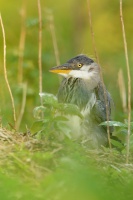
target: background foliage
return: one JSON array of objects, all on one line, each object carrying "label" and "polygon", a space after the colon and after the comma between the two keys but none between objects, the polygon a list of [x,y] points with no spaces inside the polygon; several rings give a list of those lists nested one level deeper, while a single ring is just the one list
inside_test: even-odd
[{"label": "background foliage", "polygon": [[[48,72],[51,67],[56,65],[48,17],[50,12],[52,12],[54,17],[54,22],[60,58],[60,62],[62,63],[80,53],[85,53],[94,59],[94,55],[90,33],[88,14],[87,2],[78,0],[79,1],[70,0],[63,2],[59,0],[55,2],[51,1],[41,1],[43,24],[42,62],[43,68],[43,91],[56,94],[58,89],[59,84],[58,77]],[[124,72],[125,83],[127,79],[125,71],[125,61],[121,27],[119,13],[119,1],[114,0],[110,2],[103,0],[99,3],[95,0],[91,2],[91,6],[93,26],[95,33],[96,42],[104,77],[105,82],[115,102],[115,115],[116,119],[122,118],[122,108],[118,85],[118,72],[121,67]],[[33,108],[39,103],[38,92],[39,94],[38,83],[38,15],[37,2],[29,0],[28,2],[25,2],[26,12],[26,39],[24,53],[24,61],[23,66],[24,74],[23,82],[27,82],[28,86],[26,109],[21,127],[25,128],[25,124],[29,126],[33,123],[32,112]],[[7,66],[9,81],[12,88],[18,116],[21,103],[22,95],[22,85],[19,84],[17,79],[18,75],[18,67],[19,45],[21,26],[21,17],[20,12],[22,8],[22,1],[1,1],[0,3],[1,13],[3,20],[6,34],[7,52]],[[0,48],[0,64],[1,78],[0,82],[1,88],[0,92],[1,98],[1,114],[3,123],[12,122],[12,119],[10,100],[3,76],[3,52],[2,37],[0,33],[0,39],[1,43]],[[130,66],[132,65],[132,46],[133,40],[131,35],[133,27],[130,25],[133,17],[132,12],[132,2],[128,0],[123,2],[123,9],[129,54]]]}]

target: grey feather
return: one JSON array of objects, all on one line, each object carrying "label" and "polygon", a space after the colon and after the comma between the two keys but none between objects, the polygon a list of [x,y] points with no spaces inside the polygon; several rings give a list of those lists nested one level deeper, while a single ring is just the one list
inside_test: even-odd
[{"label": "grey feather", "polygon": [[[71,78],[67,78],[63,79],[58,92],[58,101],[60,102],[67,103],[71,103],[77,105],[80,109],[82,113],[84,116],[84,120],[79,119],[76,117],[71,118],[69,115],[70,120],[69,124],[71,124],[72,130],[74,133],[75,138],[81,136],[79,135],[84,135],[88,137],[92,146],[98,147],[102,145],[106,145],[107,143],[107,135],[106,128],[98,125],[100,124],[100,123],[107,120],[106,117],[106,109],[104,97],[104,91],[100,82],[97,87],[93,89],[90,89],[90,83],[82,79],[74,78],[69,77]],[[106,91],[108,105],[109,111],[109,118],[111,121],[111,99],[110,94]],[[111,126],[110,130],[112,133],[113,129]]]}]

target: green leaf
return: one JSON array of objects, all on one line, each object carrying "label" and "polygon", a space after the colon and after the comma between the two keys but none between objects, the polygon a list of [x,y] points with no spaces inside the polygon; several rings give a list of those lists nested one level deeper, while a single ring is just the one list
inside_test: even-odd
[{"label": "green leaf", "polygon": [[53,105],[59,104],[58,103],[56,96],[52,94],[48,93],[40,93],[40,97],[42,98],[44,104]]},{"label": "green leaf", "polygon": [[126,135],[128,130],[126,129],[128,128],[122,128],[124,127],[120,128],[119,129],[117,132],[117,134]]},{"label": "green leaf", "polygon": [[73,104],[64,104],[64,111],[67,116],[67,114],[71,115],[75,115],[81,117],[79,118],[83,118],[83,115],[81,113],[79,108],[77,108],[79,107]]},{"label": "green leaf", "polygon": [[56,116],[56,118],[55,116],[53,120],[58,122],[59,120],[59,122],[62,121],[68,121],[68,118],[64,116]]},{"label": "green leaf", "polygon": [[41,129],[42,131],[43,123],[40,119],[39,121],[35,121],[31,127],[30,130],[31,134],[34,134],[40,131]]},{"label": "green leaf", "polygon": [[46,107],[42,106],[37,106],[39,107],[34,108],[33,113],[34,118],[38,119],[37,120],[49,118],[52,118],[52,113],[50,109]]},{"label": "green leaf", "polygon": [[133,129],[133,122],[131,122],[130,125],[131,125],[131,129]]},{"label": "green leaf", "polygon": [[106,121],[99,124],[100,125],[101,125],[108,126],[106,125],[110,126],[123,127],[127,127],[127,125],[123,123],[116,121]]},{"label": "green leaf", "polygon": [[60,122],[58,122],[57,125],[58,129],[65,135],[70,139],[72,138],[71,133],[71,129],[67,124]]},{"label": "green leaf", "polygon": [[46,110],[47,109],[43,106],[39,106],[35,108],[34,107],[33,114],[34,118],[39,119],[37,120],[42,119],[42,117],[44,113]]},{"label": "green leaf", "polygon": [[111,139],[111,144],[112,144],[116,147],[120,148],[124,148],[123,144],[118,141]]}]

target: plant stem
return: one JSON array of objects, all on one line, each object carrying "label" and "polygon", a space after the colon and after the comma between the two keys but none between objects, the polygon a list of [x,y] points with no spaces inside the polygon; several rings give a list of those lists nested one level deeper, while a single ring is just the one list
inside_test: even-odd
[{"label": "plant stem", "polygon": [[[39,73],[39,93],[42,93],[42,20],[41,7],[40,0],[38,0],[38,10],[39,24],[39,37],[38,35],[39,39],[38,37],[39,42],[38,51],[38,59]],[[40,95],[41,104],[42,106],[42,98]]]},{"label": "plant stem", "polygon": [[[91,1],[87,0],[88,4],[88,7],[89,21],[91,34],[93,46],[95,56],[100,70],[100,74],[102,86],[104,93],[104,97],[106,109],[106,116],[107,122],[109,121],[109,109],[107,95],[106,89],[104,83],[103,77],[102,75],[102,71],[100,65],[99,59],[96,46],[95,38],[92,24],[91,13],[90,6],[90,2]],[[110,135],[110,131],[108,123],[107,123],[107,128],[108,141],[110,149],[111,149],[111,144]]]},{"label": "plant stem", "polygon": [[13,95],[11,90],[7,75],[6,62],[6,45],[5,32],[3,23],[1,15],[0,16],[0,22],[2,30],[3,40],[3,51],[4,55],[3,58],[4,64],[3,62],[4,70],[4,75],[7,86],[11,100],[12,108],[13,112],[14,124],[14,129],[16,129],[16,116],[15,107]]},{"label": "plant stem", "polygon": [[123,39],[124,45],[125,57],[126,61],[126,65],[128,80],[128,127],[127,142],[126,157],[126,162],[128,165],[129,159],[130,143],[130,133],[131,129],[130,131],[131,127],[130,129],[131,113],[131,78],[130,71],[129,62],[128,55],[127,44],[125,30],[124,22],[123,17],[122,4],[122,0],[120,0],[120,16],[122,28]]}]

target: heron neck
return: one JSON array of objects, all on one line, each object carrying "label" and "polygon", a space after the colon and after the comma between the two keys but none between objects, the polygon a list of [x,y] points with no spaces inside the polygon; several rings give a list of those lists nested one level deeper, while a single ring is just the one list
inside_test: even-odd
[{"label": "heron neck", "polygon": [[58,92],[58,98],[59,102],[68,103],[76,104],[76,105],[82,109],[82,108],[86,107],[87,104],[89,100],[94,92],[94,85],[91,85],[90,81],[78,78],[74,78],[70,77],[71,78],[65,78],[62,82]]}]

